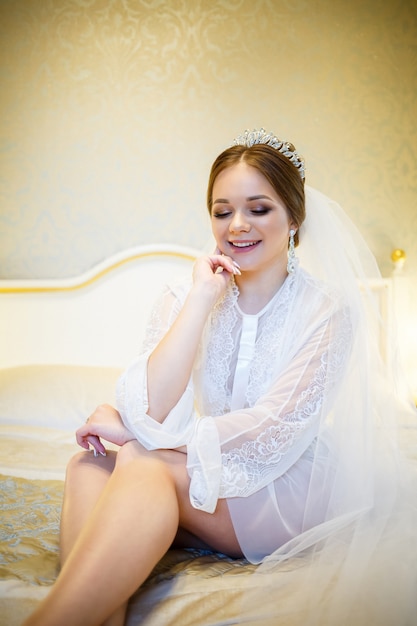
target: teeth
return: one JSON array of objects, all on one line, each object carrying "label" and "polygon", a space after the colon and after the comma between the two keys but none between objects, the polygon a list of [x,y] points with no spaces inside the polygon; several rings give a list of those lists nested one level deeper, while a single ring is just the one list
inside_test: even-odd
[{"label": "teeth", "polygon": [[245,247],[249,247],[255,245],[256,245],[257,242],[233,242],[232,246],[233,245],[236,247],[241,247],[241,248]]}]

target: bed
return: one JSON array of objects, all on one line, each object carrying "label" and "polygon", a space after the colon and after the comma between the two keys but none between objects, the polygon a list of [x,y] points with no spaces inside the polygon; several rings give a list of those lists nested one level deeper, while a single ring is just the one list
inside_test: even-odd
[{"label": "bed", "polygon": [[[2,518],[1,529],[0,623],[6,626],[18,626],[48,591],[58,572],[58,545],[60,512],[66,463],[78,449],[73,433],[99,403],[114,403],[115,384],[122,370],[137,353],[151,305],[164,283],[174,277],[189,273],[198,251],[180,246],[155,245],[137,247],[113,256],[81,276],[60,280],[0,280],[0,469]],[[254,568],[243,560],[235,561],[219,554],[193,550],[172,550],[158,565],[146,583],[132,600],[127,621],[129,625],[182,625],[234,623],[238,614],[239,578],[250,573]]]},{"label": "bed", "polygon": [[[199,251],[181,246],[156,245],[136,247],[113,256],[79,277],[59,280],[0,280],[0,468],[1,496],[0,625],[18,626],[47,593],[58,572],[58,545],[60,512],[66,463],[77,450],[73,432],[97,406],[105,401],[113,405],[115,384],[122,370],[137,353],[151,305],[164,283],[172,277],[188,273]],[[273,603],[296,599],[298,593],[296,571],[300,563],[288,563],[288,571],[262,578],[252,576],[257,568],[243,559],[234,560],[220,554],[199,550],[172,550],[158,564],[146,582],[130,601],[127,626],[208,626],[245,623],[250,624],[276,624],[274,619],[261,617],[262,613],[273,615]],[[251,603],[251,610],[247,612],[247,590],[260,585],[271,585],[270,608],[256,607],[256,601]],[[390,290],[388,281],[381,281],[374,289],[384,308],[389,307]],[[301,603],[297,617],[289,617],[285,624],[301,626],[309,620]]]}]

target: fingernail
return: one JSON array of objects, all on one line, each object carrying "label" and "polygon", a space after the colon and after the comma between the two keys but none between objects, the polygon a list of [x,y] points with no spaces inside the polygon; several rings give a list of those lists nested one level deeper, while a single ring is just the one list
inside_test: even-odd
[{"label": "fingernail", "polygon": [[241,275],[241,273],[240,269],[239,269],[236,267],[233,268],[233,272],[236,276],[237,273],[237,275]]},{"label": "fingernail", "polygon": [[240,268],[240,265],[234,260],[232,260],[233,264],[238,268]]},{"label": "fingernail", "polygon": [[100,454],[105,457],[106,457],[106,452],[105,451],[103,452],[100,451]]},{"label": "fingernail", "polygon": [[94,447],[93,451],[94,453],[94,457],[97,457],[98,455],[97,451]]}]

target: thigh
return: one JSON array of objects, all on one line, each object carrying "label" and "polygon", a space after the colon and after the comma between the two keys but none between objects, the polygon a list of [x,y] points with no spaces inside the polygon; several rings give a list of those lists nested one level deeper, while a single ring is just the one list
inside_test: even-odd
[{"label": "thigh", "polygon": [[177,495],[179,510],[179,527],[186,533],[179,531],[179,535],[186,544],[188,537],[192,548],[198,545],[191,538],[196,537],[211,548],[234,557],[241,557],[242,553],[236,537],[226,500],[220,499],[215,510],[212,514],[196,509],[190,504],[189,493],[190,479],[186,466],[187,454],[174,450],[157,450],[149,451],[136,441],[131,441],[118,452],[118,462],[125,462],[135,458],[137,459],[149,457],[159,460],[167,468],[174,483]]},{"label": "thigh", "polygon": [[94,457],[93,453],[84,451],[76,454],[70,461],[67,468],[61,517],[61,531],[60,548],[61,562],[65,561],[81,530],[101,495],[115,466],[116,452],[108,452],[106,457]]},{"label": "thigh", "polygon": [[101,491],[107,482],[114,468],[117,454],[115,451],[108,451],[105,457],[100,455],[95,457],[92,451],[81,451],[74,455],[69,462],[66,471],[66,489],[74,488],[80,496],[82,491],[86,490],[93,491]]}]

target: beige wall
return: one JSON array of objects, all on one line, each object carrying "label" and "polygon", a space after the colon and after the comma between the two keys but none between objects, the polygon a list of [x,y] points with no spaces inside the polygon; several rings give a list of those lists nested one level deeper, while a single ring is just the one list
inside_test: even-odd
[{"label": "beige wall", "polygon": [[[77,274],[112,253],[138,243],[171,242],[203,247],[209,235],[204,203],[207,172],[213,158],[243,129],[262,125],[294,143],[307,160],[307,181],[338,200],[355,220],[376,255],[384,275],[391,272],[390,253],[394,247],[403,247],[408,255],[406,271],[415,292],[417,285],[417,56],[417,2],[411,0],[0,0],[0,42],[1,50],[0,121],[2,190],[0,212],[0,276],[5,277],[56,277]],[[416,300],[411,297],[411,310],[417,314]]]}]

